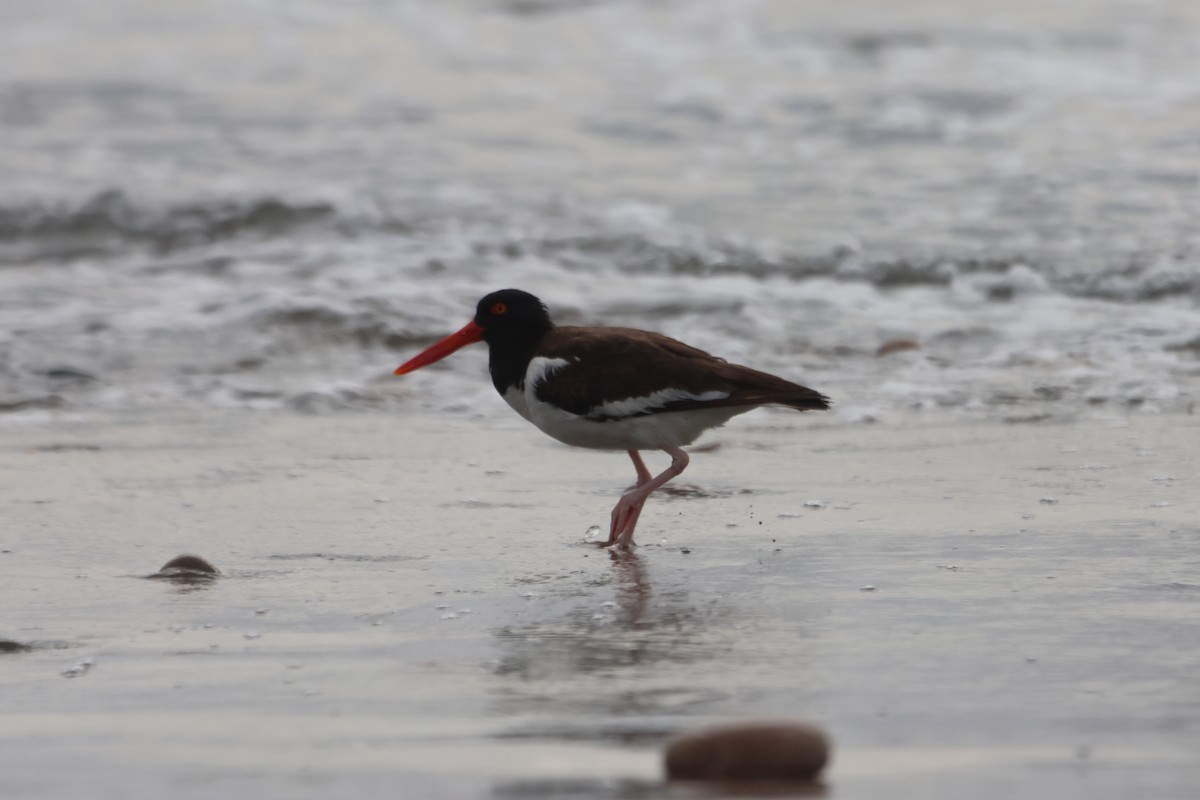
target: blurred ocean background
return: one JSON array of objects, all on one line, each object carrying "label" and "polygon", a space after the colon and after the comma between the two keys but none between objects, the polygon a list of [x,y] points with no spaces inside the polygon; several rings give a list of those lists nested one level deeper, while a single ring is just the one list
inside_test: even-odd
[{"label": "blurred ocean background", "polygon": [[[877,420],[898,409],[954,410],[1025,422],[1083,414],[1192,412],[1200,395],[1200,8],[1194,0],[1094,0],[1090,2],[869,0],[835,3],[794,0],[106,0],[0,1],[0,410],[14,415],[203,405],[329,411],[423,407],[507,416],[485,376],[483,347],[401,381],[389,373],[414,351],[465,323],[482,293],[511,285],[539,294],[562,323],[631,325],[661,330],[721,355],[810,384],[833,397],[843,420]],[[921,345],[880,356],[879,347],[899,339]]]}]

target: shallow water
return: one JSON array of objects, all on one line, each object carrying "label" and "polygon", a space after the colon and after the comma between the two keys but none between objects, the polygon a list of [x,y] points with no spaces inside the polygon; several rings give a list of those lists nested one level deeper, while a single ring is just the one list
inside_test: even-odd
[{"label": "shallow water", "polygon": [[[911,416],[902,425],[824,426],[804,417],[756,411],[718,435],[721,451],[696,454],[687,477],[709,491],[657,498],[647,505],[637,555],[616,558],[583,542],[632,475],[624,459],[559,447],[517,422],[498,428],[450,417],[207,413],[176,420],[121,419],[8,426],[0,466],[7,501],[0,553],[8,600],[2,636],[31,645],[33,651],[2,654],[0,790],[8,797],[241,797],[413,792],[423,797],[694,797],[697,789],[662,785],[658,752],[667,735],[711,722],[764,716],[806,719],[828,728],[836,744],[828,779],[832,797],[1191,797],[1196,784],[1197,705],[1196,462],[1176,441],[1196,435],[1194,421],[1150,417],[1059,425],[933,424]],[[191,550],[223,571],[216,580],[181,584],[145,578],[174,555]]]},{"label": "shallow water", "polygon": [[[65,1],[0,8],[0,132],[0,407],[10,410],[191,404],[328,410],[405,407],[412,399],[386,372],[401,355],[460,325],[485,291],[513,284],[543,296],[561,321],[652,326],[718,353],[818,385],[853,419],[906,408],[988,410],[995,416],[1067,416],[1095,406],[1188,412],[1196,402],[1200,283],[1196,243],[1200,138],[1199,14],[1192,2],[1099,2],[1047,8],[1041,3],[860,2],[841,6],[788,2],[348,2],[219,2],[196,8],[123,0],[98,8]],[[441,397],[475,398],[478,357],[410,380]],[[892,339],[916,339],[924,349],[879,360],[875,350]]]}]

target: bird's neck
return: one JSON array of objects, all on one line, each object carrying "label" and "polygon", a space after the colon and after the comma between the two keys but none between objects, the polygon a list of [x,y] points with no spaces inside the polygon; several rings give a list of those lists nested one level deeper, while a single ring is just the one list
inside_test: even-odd
[{"label": "bird's neck", "polygon": [[488,341],[489,347],[489,369],[493,384],[502,396],[512,387],[523,389],[524,380],[528,367],[544,337],[554,327],[551,325],[542,330],[524,332],[521,336]]}]

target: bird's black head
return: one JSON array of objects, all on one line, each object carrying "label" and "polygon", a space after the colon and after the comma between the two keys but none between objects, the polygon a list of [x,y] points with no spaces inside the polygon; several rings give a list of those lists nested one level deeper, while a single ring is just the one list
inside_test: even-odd
[{"label": "bird's black head", "polygon": [[495,387],[503,396],[510,388],[522,386],[525,373],[540,341],[554,326],[545,307],[537,297],[521,290],[506,289],[489,294],[479,301],[473,322],[481,332],[481,338],[489,345],[489,370]]},{"label": "bird's black head", "polygon": [[483,330],[482,339],[490,345],[503,344],[534,344],[554,326],[549,316],[547,308],[536,296],[517,289],[504,289],[487,295],[479,301],[473,322]]},{"label": "bird's black head", "polygon": [[546,308],[535,296],[519,290],[507,289],[489,294],[479,302],[474,319],[458,331],[433,344],[394,370],[395,375],[404,375],[439,361],[465,346],[483,341],[489,345],[489,367],[496,387],[503,394],[510,386],[519,385],[539,342],[554,326],[550,319]]}]

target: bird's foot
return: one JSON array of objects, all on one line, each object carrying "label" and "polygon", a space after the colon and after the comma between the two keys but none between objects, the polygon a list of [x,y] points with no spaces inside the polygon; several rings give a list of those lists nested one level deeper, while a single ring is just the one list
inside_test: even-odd
[{"label": "bird's foot", "polygon": [[629,552],[637,546],[630,536],[623,540],[620,536],[616,537],[611,537],[606,541],[596,543],[600,549],[607,549],[611,548],[611,551],[622,551]]},{"label": "bird's foot", "polygon": [[637,522],[646,498],[631,499],[628,494],[620,498],[611,515],[610,536],[603,546],[607,547],[615,545],[625,548],[634,545],[633,536]]}]

